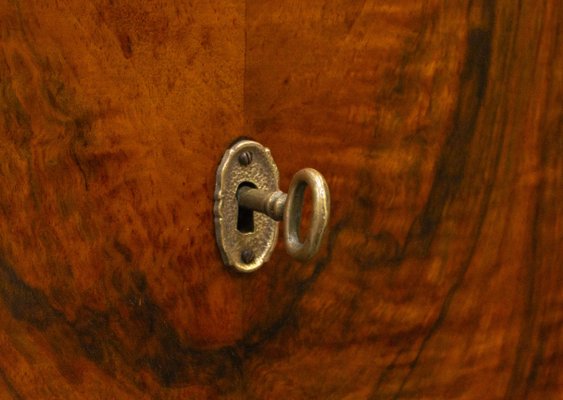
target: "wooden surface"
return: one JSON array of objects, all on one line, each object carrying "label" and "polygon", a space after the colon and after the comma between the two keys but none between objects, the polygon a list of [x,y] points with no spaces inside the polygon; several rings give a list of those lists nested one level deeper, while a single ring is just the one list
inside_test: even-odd
[{"label": "wooden surface", "polygon": [[[562,36],[563,6],[559,1],[397,0],[266,1],[222,0],[213,2],[105,1],[3,1],[0,8],[0,399],[186,398],[191,399],[538,399],[563,398],[563,233]],[[223,267],[213,239],[212,206],[215,168],[226,146],[242,134],[269,146],[281,172],[281,186],[286,189],[293,172],[308,166],[319,169],[328,180],[333,200],[330,229],[320,254],[305,266],[288,258],[281,242],[269,263],[256,273],[244,275]]]}]

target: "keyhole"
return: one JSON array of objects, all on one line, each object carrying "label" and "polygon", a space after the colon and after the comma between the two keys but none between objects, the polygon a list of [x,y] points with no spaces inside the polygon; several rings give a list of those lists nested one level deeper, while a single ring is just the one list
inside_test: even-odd
[{"label": "keyhole", "polygon": [[[239,203],[237,219],[237,230],[241,233],[254,233],[254,210],[250,209],[240,206],[240,203]],[[256,185],[250,182],[244,182],[239,185],[237,192],[237,199],[239,191],[243,187],[256,188]]]}]

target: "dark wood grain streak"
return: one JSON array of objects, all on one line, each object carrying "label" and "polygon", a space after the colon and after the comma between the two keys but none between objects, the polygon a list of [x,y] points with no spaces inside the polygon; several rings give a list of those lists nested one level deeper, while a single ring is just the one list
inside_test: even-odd
[{"label": "dark wood grain streak", "polygon": [[26,285],[3,260],[0,260],[0,297],[8,307],[13,318],[27,323],[44,333],[45,337],[55,349],[62,342],[66,347],[65,352],[70,352],[73,346],[74,357],[83,356],[95,363],[109,375],[114,375],[115,363],[119,358],[123,363],[123,367],[132,368],[131,375],[140,369],[146,367],[151,369],[161,384],[168,386],[185,382],[194,382],[204,385],[213,385],[223,391],[228,387],[236,384],[240,361],[236,353],[227,348],[214,351],[209,351],[187,348],[181,345],[178,335],[165,319],[162,312],[146,292],[147,286],[146,279],[142,276],[133,277],[136,287],[119,290],[125,297],[119,302],[127,308],[129,320],[120,322],[129,326],[120,327],[127,330],[146,329],[142,336],[136,338],[135,348],[130,352],[122,352],[130,345],[117,338],[112,328],[120,318],[120,309],[111,309],[101,312],[84,307],[78,311],[76,320],[68,321],[63,314],[51,306],[44,293]]},{"label": "dark wood grain streak", "polygon": [[22,399],[22,398],[12,384],[5,375],[3,371],[1,369],[0,372],[0,378],[2,378],[2,382],[5,384],[6,388],[6,393],[13,399],[19,400]]},{"label": "dark wood grain streak", "polygon": [[[563,241],[563,178],[561,6],[557,0],[457,0],[357,0],[172,2],[168,1],[63,1],[3,1],[0,11],[0,398],[29,399],[187,398],[192,399],[482,399],[557,399],[563,392]],[[286,189],[293,173],[306,166],[318,168],[328,180],[332,196],[331,225],[319,256],[304,265],[289,259],[280,242],[270,262],[256,273],[243,275],[223,266],[213,238],[212,205],[215,169],[224,150],[240,136],[258,140],[270,148],[280,170],[282,189]]]},{"label": "dark wood grain streak", "polygon": [[[546,371],[546,360],[553,356],[553,351],[559,352],[561,341],[560,334],[555,333],[555,349],[553,349],[553,327],[546,328],[544,319],[558,307],[557,305],[547,303],[557,299],[546,295],[551,291],[559,291],[553,287],[543,290],[555,282],[561,281],[560,265],[561,247],[561,234],[551,230],[561,223],[561,207],[557,207],[557,192],[561,193],[561,174],[551,172],[561,169],[561,151],[563,147],[561,114],[553,111],[561,104],[561,73],[556,71],[561,62],[561,52],[560,31],[563,12],[560,8],[552,17],[559,19],[556,36],[550,41],[538,42],[537,57],[543,57],[551,68],[540,72],[550,84],[545,90],[544,102],[547,111],[540,123],[540,130],[545,133],[539,144],[538,168],[546,172],[537,181],[536,200],[529,240],[531,244],[530,257],[528,262],[527,295],[525,306],[526,319],[523,325],[517,351],[517,356],[510,383],[507,389],[507,398],[514,397],[549,396],[550,386],[538,386],[538,378],[543,381],[544,373],[553,381],[560,383],[561,379]],[[554,12],[545,4],[546,12]]]},{"label": "dark wood grain streak", "polygon": [[[448,134],[437,165],[437,170],[427,202],[421,215],[419,232],[414,235],[414,247],[426,255],[447,203],[451,202],[460,189],[464,177],[469,147],[477,126],[477,120],[485,93],[490,65],[492,18],[494,3],[487,3],[480,5],[476,2],[471,5],[484,8],[478,11],[483,15],[474,28],[470,26],[468,31],[466,57],[460,77],[459,101],[456,106],[452,132]],[[454,297],[461,286],[466,273],[475,254],[477,242],[484,220],[487,204],[490,198],[492,186],[491,182],[481,182],[486,190],[476,216],[475,234],[472,239],[466,241],[468,252],[459,269],[458,274],[445,296],[438,315],[430,327],[410,365],[410,370],[405,376],[394,398],[399,399],[408,381],[429,341],[445,321]],[[499,151],[492,155],[497,161]],[[411,230],[406,243],[408,248]],[[371,397],[376,397],[378,393],[374,392]],[[472,13],[471,7],[467,12]]]}]

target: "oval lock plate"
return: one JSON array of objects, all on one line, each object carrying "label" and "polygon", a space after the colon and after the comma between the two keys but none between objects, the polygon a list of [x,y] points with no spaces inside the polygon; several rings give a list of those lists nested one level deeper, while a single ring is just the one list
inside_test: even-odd
[{"label": "oval lock plate", "polygon": [[279,183],[279,173],[269,149],[256,142],[248,140],[241,140],[226,151],[217,170],[214,207],[214,217],[217,242],[224,263],[231,266],[242,272],[252,272],[268,261],[277,241],[278,231],[278,222],[261,213],[239,207],[238,197],[238,189],[243,186],[252,187],[267,192],[277,191]]}]

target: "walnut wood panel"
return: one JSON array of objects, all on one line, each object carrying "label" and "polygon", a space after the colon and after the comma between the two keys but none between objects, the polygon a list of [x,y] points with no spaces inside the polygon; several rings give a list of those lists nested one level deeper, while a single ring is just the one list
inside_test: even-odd
[{"label": "walnut wood panel", "polygon": [[220,154],[243,128],[244,26],[244,2],[236,0],[205,2],[119,1],[89,2],[79,1],[2,2],[0,28],[2,43],[0,58],[2,120],[0,150],[0,316],[0,391],[17,398],[132,398],[169,396],[202,398],[237,387],[238,360],[224,348],[241,337],[241,280],[223,267],[214,244],[211,215],[215,170]]},{"label": "walnut wood panel", "polygon": [[[139,398],[239,399],[560,398],[563,391],[562,188],[563,170],[561,26],[563,11],[558,1],[410,0],[357,0],[172,2],[168,1],[2,1],[0,11],[0,399],[94,399]],[[212,204],[215,168],[226,146],[242,134],[269,146],[280,169],[282,189],[298,169],[311,165],[324,173],[331,187],[333,216],[322,251],[312,262],[303,265],[289,259],[280,243],[268,265],[248,276],[223,267],[213,237]]]},{"label": "walnut wood panel", "polygon": [[259,326],[272,328],[247,363],[248,387],[254,398],[383,399],[416,398],[438,399],[563,398],[563,320],[562,219],[563,181],[561,111],[561,24],[563,17],[560,1],[328,1],[248,2],[245,96],[246,131],[272,148],[286,188],[291,174],[298,166],[311,165],[325,172],[333,197],[333,214],[327,249],[312,265],[302,266],[278,258],[264,272],[277,295],[255,301],[255,314],[269,316]]}]

